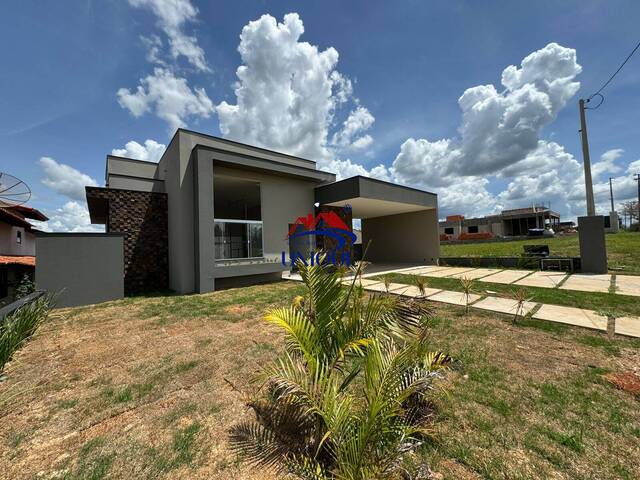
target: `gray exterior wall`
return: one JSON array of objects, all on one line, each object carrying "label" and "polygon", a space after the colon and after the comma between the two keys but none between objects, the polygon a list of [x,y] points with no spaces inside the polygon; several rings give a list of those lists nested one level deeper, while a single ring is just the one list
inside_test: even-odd
[{"label": "gray exterior wall", "polygon": [[36,288],[54,292],[61,292],[57,302],[58,307],[66,307],[93,304],[123,298],[124,294],[123,253],[123,239],[122,235],[106,234],[43,234],[36,237],[36,246],[38,257],[36,268]]},{"label": "gray exterior wall", "polygon": [[[35,256],[35,237],[32,232],[26,231],[24,227],[14,226],[0,221],[0,255],[29,256]],[[17,243],[17,232],[20,231],[22,236],[22,244]]]},{"label": "gray exterior wall", "polygon": [[372,241],[368,248],[365,260],[372,262],[418,262],[426,264],[435,264],[440,255],[437,209],[431,209],[422,211],[393,215],[362,219],[362,241],[363,249],[367,248],[370,239]]},{"label": "gray exterior wall", "polygon": [[[206,292],[214,289],[215,278],[271,273],[285,269],[279,262],[281,251],[289,252],[286,237],[288,226],[299,216],[313,212],[314,194],[313,187],[324,178],[328,181],[333,180],[335,176],[314,170],[314,162],[253,148],[266,163],[258,166],[261,160],[248,156],[245,161],[236,155],[247,151],[232,142],[228,144],[218,139],[178,129],[158,166],[158,178],[164,178],[164,187],[168,197],[169,251],[169,268],[170,288],[179,293]],[[238,261],[216,266],[214,259],[213,220],[213,178],[215,174],[234,176],[261,182],[264,257],[274,261],[261,263]],[[214,150],[222,145],[234,154],[232,159],[227,153]],[[239,166],[233,168],[228,166],[236,158]]]}]

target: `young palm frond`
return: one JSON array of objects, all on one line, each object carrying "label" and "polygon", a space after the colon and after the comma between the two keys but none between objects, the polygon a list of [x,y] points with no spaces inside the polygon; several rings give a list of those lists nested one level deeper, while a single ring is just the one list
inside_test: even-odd
[{"label": "young palm frond", "polygon": [[385,289],[386,292],[389,293],[390,283],[391,285],[391,280],[389,276],[387,275],[386,274],[383,278],[383,282]]},{"label": "young palm frond", "polygon": [[425,297],[426,290],[427,280],[426,278],[419,275],[416,275],[414,278],[415,283],[419,291],[421,297]]},{"label": "young palm frond", "polygon": [[475,282],[472,278],[463,277],[459,279],[462,290],[464,295],[465,301],[465,316],[469,311],[470,298],[471,294],[475,291]]},{"label": "young palm frond", "polygon": [[238,425],[231,431],[231,445],[253,463],[277,469],[300,478],[318,480],[342,478],[352,479],[387,478],[398,470],[402,456],[420,444],[425,421],[434,411],[428,399],[434,376],[449,364],[450,358],[442,353],[428,351],[427,325],[431,310],[421,301],[385,295],[366,296],[354,286],[359,270],[349,286],[343,288],[339,271],[330,272],[317,265],[308,267],[301,265],[299,270],[308,291],[304,299],[296,298],[290,307],[274,308],[264,318],[285,333],[286,351],[262,372],[262,386],[248,405],[255,413],[255,420]]},{"label": "young palm frond", "polygon": [[512,323],[515,325],[517,322],[518,318],[525,318],[525,313],[524,315],[526,303],[532,300],[532,298],[526,289],[522,288],[518,288],[518,289],[512,292],[512,298],[516,301],[514,317],[513,316]]}]

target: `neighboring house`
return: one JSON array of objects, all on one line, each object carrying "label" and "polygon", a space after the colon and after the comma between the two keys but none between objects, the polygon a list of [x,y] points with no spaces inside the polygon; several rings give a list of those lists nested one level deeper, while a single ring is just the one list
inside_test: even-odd
[{"label": "neighboring house", "polygon": [[[247,283],[278,277],[291,266],[282,264],[296,247],[291,248],[287,234],[297,218],[333,211],[338,213],[351,230],[353,218],[361,219],[362,243],[367,249],[367,261],[435,264],[439,256],[437,213],[437,195],[369,178],[355,177],[337,182],[335,174],[317,169],[313,161],[181,129],[173,137],[158,164],[107,155],[105,187],[86,187],[87,200],[92,223],[106,224],[106,235],[114,236],[112,244],[123,241],[124,288],[125,294],[169,288],[179,293],[208,292],[232,282]],[[72,242],[59,240],[52,252],[63,262],[63,248],[71,248]],[[37,277],[45,283],[55,284],[54,276],[37,272]],[[79,243],[92,242],[85,235]],[[101,270],[100,276],[107,277],[110,273]],[[79,299],[75,302],[88,302],[89,298]]]},{"label": "neighboring house", "polygon": [[528,234],[529,229],[551,228],[555,230],[560,222],[560,215],[544,206],[535,206],[526,208],[503,210],[500,214],[468,219],[461,215],[448,215],[444,221],[439,222],[439,231],[441,240],[462,240],[501,237],[524,236]]},{"label": "neighboring house", "polygon": [[18,284],[25,274],[32,277],[35,265],[35,235],[34,230],[28,219],[44,221],[49,219],[38,210],[24,206],[16,206],[12,207],[0,207],[0,303],[12,297],[13,289]]}]

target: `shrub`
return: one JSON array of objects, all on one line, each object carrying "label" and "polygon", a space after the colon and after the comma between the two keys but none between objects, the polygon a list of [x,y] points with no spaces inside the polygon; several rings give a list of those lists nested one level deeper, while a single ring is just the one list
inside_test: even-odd
[{"label": "shrub", "polygon": [[10,315],[6,317],[0,325],[0,372],[2,372],[6,363],[10,361],[13,355],[35,332],[41,323],[46,319],[53,304],[53,298],[49,295],[43,295],[37,299],[22,306]]},{"label": "shrub", "polygon": [[349,286],[343,288],[338,274],[325,271],[322,266],[299,267],[307,291],[304,302],[297,301],[289,307],[271,309],[264,319],[283,331],[286,338],[286,349],[272,364],[264,368],[260,380],[260,387],[247,404],[255,413],[255,420],[243,422],[232,429],[230,437],[232,446],[253,464],[275,468],[281,473],[305,479],[338,479],[401,478],[403,456],[420,445],[431,410],[429,399],[433,379],[451,360],[442,353],[429,351],[427,327],[431,312],[425,302],[387,295],[358,295],[355,278]]},{"label": "shrub", "polygon": [[17,286],[15,290],[14,297],[17,300],[21,298],[25,297],[35,291],[35,285],[33,281],[29,275],[25,274],[20,282]]}]

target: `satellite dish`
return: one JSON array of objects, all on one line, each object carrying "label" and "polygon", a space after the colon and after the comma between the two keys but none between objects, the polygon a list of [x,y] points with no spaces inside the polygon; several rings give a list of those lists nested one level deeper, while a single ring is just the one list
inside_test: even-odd
[{"label": "satellite dish", "polygon": [[27,202],[31,196],[31,191],[27,184],[19,179],[13,176],[3,172],[0,172],[0,206],[5,208],[18,206]]}]

